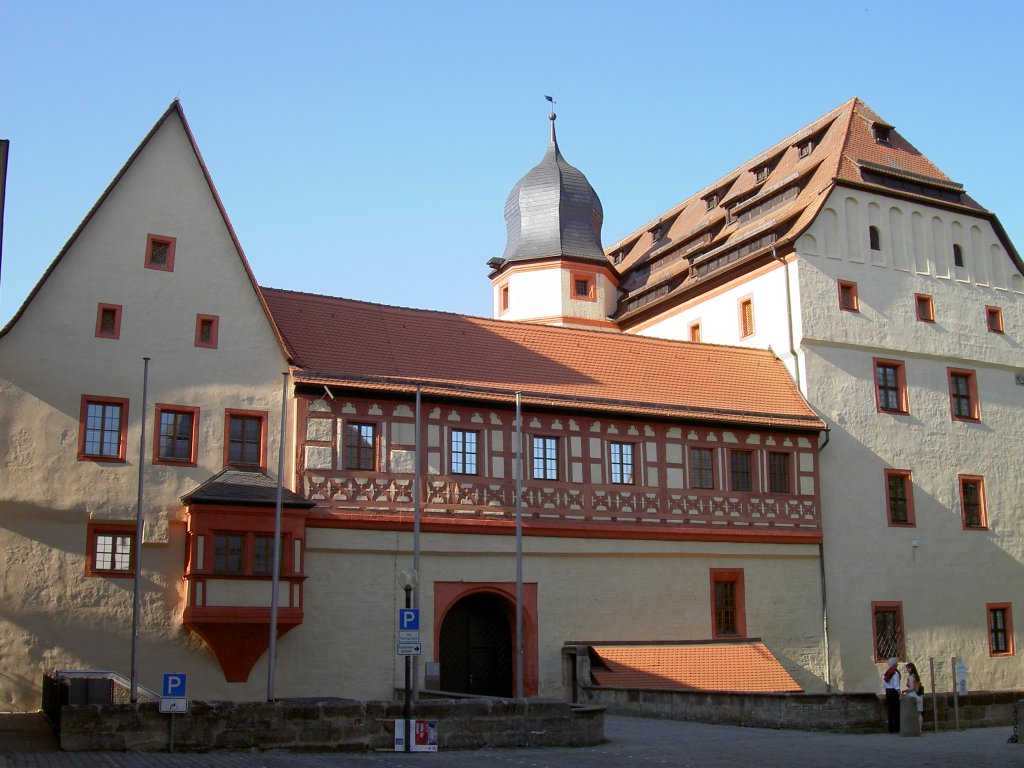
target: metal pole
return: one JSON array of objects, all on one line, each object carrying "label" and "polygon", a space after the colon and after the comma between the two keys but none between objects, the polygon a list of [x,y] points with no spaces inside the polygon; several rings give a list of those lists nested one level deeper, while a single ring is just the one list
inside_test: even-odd
[{"label": "metal pole", "polygon": [[935,679],[935,661],[934,657],[929,657],[930,675],[930,683],[932,702],[933,726],[934,733],[938,731],[937,697]]},{"label": "metal pole", "polygon": [[137,676],[138,654],[138,644],[141,610],[141,576],[142,570],[141,549],[143,534],[144,467],[146,423],[146,413],[148,390],[148,370],[150,358],[144,356],[144,376],[141,415],[140,445],[138,467],[137,496],[137,513],[134,552],[133,618],[132,625],[130,674],[130,701],[135,704],[138,699],[138,681]]},{"label": "metal pole", "polygon": [[[411,656],[405,655],[405,664],[404,699],[403,711],[404,725],[404,751],[409,752],[412,733],[411,720]],[[405,605],[406,609],[411,608],[413,587],[411,584],[406,584],[403,588],[405,592]]]},{"label": "metal pole", "polygon": [[959,718],[958,686],[957,682],[956,665],[957,657],[953,656],[951,658],[951,669],[953,693],[954,711],[954,726],[957,731],[960,729]]},{"label": "metal pole", "polygon": [[521,392],[516,392],[516,435],[517,447],[516,464],[515,513],[516,565],[515,603],[516,651],[516,671],[515,692],[516,698],[522,698],[524,694],[523,689],[524,672],[523,667],[522,597],[523,585],[522,550],[522,503],[523,453],[521,424],[522,420],[521,407]]},{"label": "metal pole", "polygon": [[824,561],[824,552],[823,543],[819,543],[818,547],[819,553],[819,562],[821,591],[822,611],[823,642],[824,662],[825,666],[824,675],[827,691],[831,692],[832,688],[831,680],[830,659],[830,652],[828,626],[827,592],[826,587],[826,571]]},{"label": "metal pole", "polygon": [[288,383],[288,372],[283,372],[281,411],[279,430],[279,448],[275,510],[275,523],[272,554],[272,583],[268,660],[268,678],[267,701],[274,702],[274,683],[276,660],[276,646],[280,577],[283,480],[284,468]]},{"label": "metal pole", "polygon": [[[420,605],[419,574],[420,570],[421,477],[421,386],[417,383],[415,402],[415,439],[414,443],[415,465],[413,498],[414,508],[414,537],[413,567],[415,574],[415,580],[413,584],[413,606],[418,612]],[[418,701],[419,683],[418,657],[412,657],[413,673],[413,697]]]}]

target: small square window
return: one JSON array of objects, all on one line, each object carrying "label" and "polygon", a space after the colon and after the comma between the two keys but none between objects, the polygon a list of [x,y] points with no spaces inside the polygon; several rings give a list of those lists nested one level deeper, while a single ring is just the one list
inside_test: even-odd
[{"label": "small square window", "polygon": [[176,238],[148,234],[147,239],[145,264],[146,268],[162,271],[173,271],[175,258],[176,244]]},{"label": "small square window", "polygon": [[116,462],[124,462],[126,457],[126,447],[128,400],[123,398],[102,397],[86,395],[81,398],[80,425],[78,459],[85,460]]},{"label": "small square window", "polygon": [[345,426],[345,444],[344,465],[346,469],[369,471],[377,471],[377,425],[372,423],[363,423],[347,422]]},{"label": "small square window", "polygon": [[533,471],[532,475],[534,479],[553,480],[558,480],[558,438],[554,437],[533,436],[532,441],[532,463]]},{"label": "small square window", "polygon": [[904,414],[909,412],[904,362],[889,360],[876,360],[874,361],[876,389],[876,404],[879,411]]},{"label": "small square window", "polygon": [[990,656],[1014,656],[1013,624],[1012,619],[1012,607],[1010,603],[990,603],[986,605],[988,616],[988,628],[990,652]]},{"label": "small square window", "polygon": [[790,493],[791,484],[790,479],[790,454],[782,452],[769,452],[768,457],[769,481],[769,491],[773,493],[786,494]]},{"label": "small square window", "polygon": [[634,446],[630,443],[611,442],[609,447],[611,478],[612,484],[634,484]]},{"label": "small square window", "polygon": [[587,301],[595,301],[595,277],[592,275],[574,273],[571,278],[572,282],[572,295],[575,299]]},{"label": "small square window", "polygon": [[752,298],[748,297],[740,300],[739,305],[740,338],[746,338],[751,336],[755,333],[753,302]]},{"label": "small square window", "polygon": [[130,525],[90,524],[88,528],[88,544],[86,560],[86,574],[90,576],[127,577],[134,575],[135,558],[134,553],[135,527]]},{"label": "small square window", "polygon": [[196,438],[198,430],[199,409],[194,407],[168,405],[157,403],[156,408],[156,424],[153,464],[172,464],[182,466],[196,466]]},{"label": "small square window", "polygon": [[935,321],[935,313],[933,297],[929,295],[921,294],[915,294],[915,305],[916,317],[918,321],[931,323]]},{"label": "small square window", "polygon": [[690,324],[688,329],[689,333],[689,340],[692,342],[701,342],[701,324],[699,320]]},{"label": "small square window", "polygon": [[913,526],[915,522],[912,489],[911,472],[904,470],[886,469],[885,473],[888,521],[890,526]]},{"label": "small square window", "polygon": [[744,585],[744,571],[740,569],[710,569],[712,625],[712,639],[746,637]]},{"label": "small square window", "polygon": [[987,513],[985,499],[983,478],[975,476],[959,476],[960,493],[963,528],[968,529],[987,529]]},{"label": "small square window", "polygon": [[477,431],[451,430],[451,473],[456,474],[477,475],[478,440],[479,436]]},{"label": "small square window", "polygon": [[196,319],[195,346],[205,348],[216,349],[218,345],[219,327],[219,317],[214,315],[205,315],[199,314]]},{"label": "small square window", "polygon": [[859,296],[856,282],[841,280],[838,281],[839,303],[841,310],[851,312],[859,312]]},{"label": "small square window", "polygon": [[974,371],[963,369],[948,369],[951,415],[953,420],[964,421],[978,421],[980,417],[980,407],[978,395],[976,375]]},{"label": "small square window", "polygon": [[892,657],[900,659],[906,658],[904,628],[901,602],[872,602],[872,616],[874,643],[874,656],[876,662],[883,662]]},{"label": "small square window", "polygon": [[96,338],[118,339],[120,334],[121,319],[122,309],[121,305],[105,304],[99,304],[98,307],[95,334]]},{"label": "small square window", "polygon": [[988,330],[993,333],[1004,333],[1003,313],[1000,307],[990,306],[986,306],[986,321]]},{"label": "small square window", "polygon": [[225,466],[231,466],[264,470],[266,465],[267,416],[265,412],[228,409],[225,414]]}]

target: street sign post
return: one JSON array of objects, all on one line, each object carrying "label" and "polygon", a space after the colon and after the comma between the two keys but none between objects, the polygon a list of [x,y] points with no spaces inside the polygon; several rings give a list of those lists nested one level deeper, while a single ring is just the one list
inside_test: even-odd
[{"label": "street sign post", "polygon": [[397,643],[397,655],[402,656],[417,656],[421,655],[421,644],[419,641],[413,642],[400,642]]}]

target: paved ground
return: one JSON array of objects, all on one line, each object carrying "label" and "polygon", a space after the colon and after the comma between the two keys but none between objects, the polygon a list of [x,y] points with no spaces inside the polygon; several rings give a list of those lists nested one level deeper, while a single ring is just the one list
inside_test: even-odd
[{"label": "paved ground", "polygon": [[62,753],[38,731],[19,738],[9,718],[23,716],[0,715],[0,768],[397,768],[420,766],[468,768],[606,768],[622,766],[697,768],[773,768],[785,766],[833,766],[840,768],[910,765],[929,767],[998,768],[1024,765],[1024,744],[1006,743],[1013,729],[1005,727],[954,732],[930,733],[914,738],[888,734],[846,735],[758,729],[612,716],[605,718],[607,743],[593,748],[485,750],[406,754],[307,754],[242,752],[205,754]]}]

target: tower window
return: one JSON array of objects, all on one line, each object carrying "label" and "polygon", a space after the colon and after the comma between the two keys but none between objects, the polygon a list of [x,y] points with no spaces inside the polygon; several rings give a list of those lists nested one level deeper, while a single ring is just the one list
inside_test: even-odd
[{"label": "tower window", "polygon": [[594,301],[596,297],[595,278],[593,275],[574,273],[571,278],[572,282],[572,297],[576,299],[588,301]]},{"label": "tower window", "polygon": [[880,251],[880,232],[878,227],[872,225],[868,227],[869,241],[869,246],[872,251]]},{"label": "tower window", "polygon": [[962,247],[958,244],[953,244],[953,251],[954,263],[956,267],[961,268],[965,267],[964,261],[964,257]]}]

